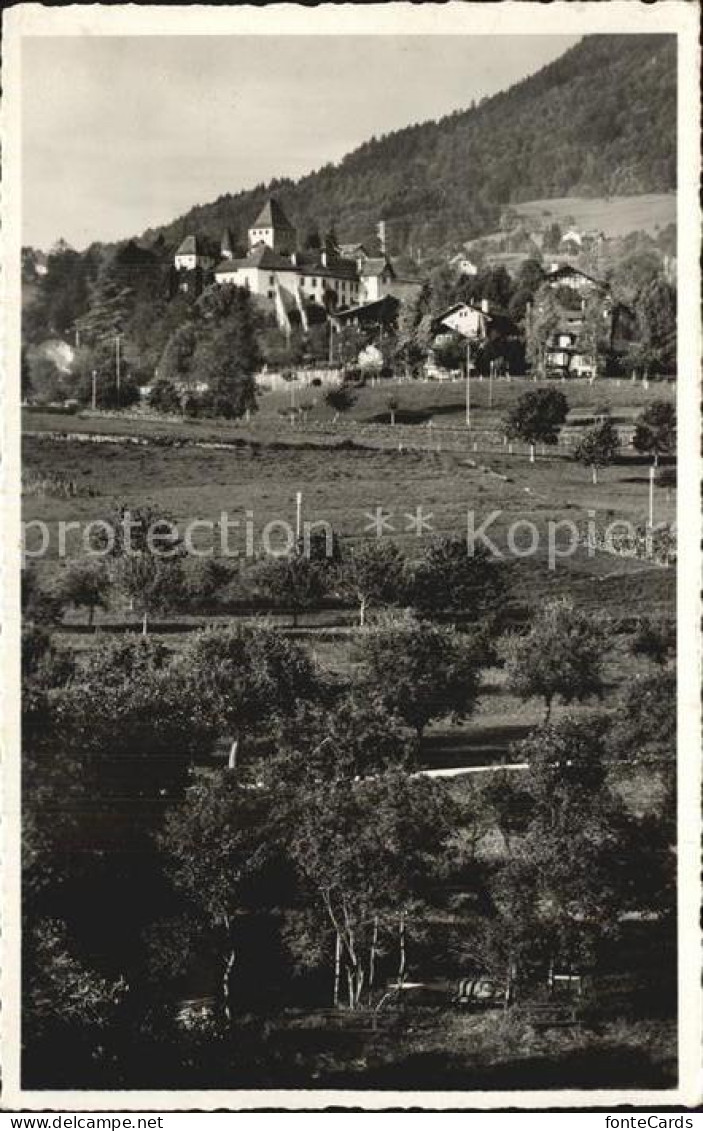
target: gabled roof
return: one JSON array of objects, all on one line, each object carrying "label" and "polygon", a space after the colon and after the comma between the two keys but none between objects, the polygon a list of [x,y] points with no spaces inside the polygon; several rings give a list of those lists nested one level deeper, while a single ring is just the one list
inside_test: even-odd
[{"label": "gabled roof", "polygon": [[361,268],[361,276],[370,277],[380,276],[387,267],[391,272],[395,276],[391,263],[384,257],[372,258],[367,258],[364,262]]},{"label": "gabled roof", "polygon": [[382,318],[389,319],[394,318],[400,306],[399,300],[391,295],[385,295],[381,299],[336,311],[332,315],[333,319],[339,321],[358,319],[362,321],[366,319]]},{"label": "gabled roof", "polygon": [[366,258],[368,257],[368,251],[362,243],[353,244],[347,243],[339,245],[339,249],[342,256],[348,258],[353,258],[361,254]]},{"label": "gabled roof", "polygon": [[205,255],[206,251],[202,239],[192,234],[185,237],[178,249],[175,255]]},{"label": "gabled roof", "polygon": [[546,273],[545,277],[547,282],[564,277],[570,277],[577,275],[588,280],[596,286],[604,290],[608,289],[606,283],[567,263],[562,263],[556,267],[549,269]]},{"label": "gabled roof", "polygon": [[293,230],[293,226],[289,221],[282,208],[274,198],[270,197],[264,205],[257,218],[251,226],[251,228],[271,228]]}]

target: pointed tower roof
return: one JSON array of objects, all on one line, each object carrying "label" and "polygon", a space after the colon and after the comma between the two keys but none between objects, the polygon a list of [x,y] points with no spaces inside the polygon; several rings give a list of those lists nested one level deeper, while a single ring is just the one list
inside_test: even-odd
[{"label": "pointed tower roof", "polygon": [[293,230],[293,226],[286,216],[282,208],[278,203],[275,198],[269,197],[251,228],[263,228],[286,229]]}]

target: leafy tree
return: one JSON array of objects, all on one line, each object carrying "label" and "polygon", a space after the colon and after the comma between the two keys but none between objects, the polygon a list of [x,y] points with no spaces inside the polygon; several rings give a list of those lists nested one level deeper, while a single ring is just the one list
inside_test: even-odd
[{"label": "leafy tree", "polygon": [[545,229],[543,243],[544,250],[550,252],[558,252],[560,249],[560,245],[562,237],[562,233],[561,228],[558,222],[554,221]]},{"label": "leafy tree", "polygon": [[598,718],[579,721],[567,718],[559,723],[539,728],[512,749],[515,757],[530,767],[519,783],[531,798],[525,810],[527,823],[520,836],[511,840],[508,859],[503,867],[495,870],[490,883],[491,898],[499,917],[500,945],[507,963],[509,980],[532,963],[544,967],[558,963],[579,968],[584,961],[592,961],[599,939],[616,934],[623,909],[637,905],[632,882],[642,864],[642,855],[633,851],[632,824],[626,816],[621,800],[608,788],[606,777],[607,745],[607,722]]},{"label": "leafy tree", "polygon": [[181,654],[179,666],[198,695],[202,711],[221,735],[233,735],[239,757],[246,737],[264,734],[280,719],[292,715],[302,702],[309,701],[319,694],[321,685],[308,652],[269,628],[255,624],[242,624],[229,630],[212,629],[196,633]]},{"label": "leafy tree", "polygon": [[49,624],[55,624],[60,621],[63,611],[63,602],[60,594],[54,589],[44,588],[35,568],[28,567],[22,570],[21,579],[21,606],[23,619],[26,623]]},{"label": "leafy tree", "polygon": [[434,539],[412,568],[409,584],[409,600],[413,607],[425,614],[441,613],[470,614],[476,620],[494,611],[505,592],[506,585],[504,568],[491,558],[485,547],[476,547],[471,551],[465,539],[446,537]]},{"label": "leafy tree", "polygon": [[27,340],[37,342],[54,335],[67,336],[72,332],[76,320],[85,310],[88,304],[90,287],[97,265],[95,253],[91,249],[81,254],[64,244],[52,250],[48,257],[46,275],[39,281],[35,300],[23,318],[23,331]]},{"label": "leafy tree", "polygon": [[83,404],[88,405],[92,404],[93,388],[95,388],[96,407],[103,409],[125,408],[137,402],[140,398],[138,381],[130,367],[121,362],[119,383],[117,373],[117,359],[114,341],[109,340],[82,347],[76,354],[73,370],[73,380],[69,390]]},{"label": "leafy tree", "polygon": [[458,335],[444,335],[433,343],[432,350],[435,361],[442,368],[446,370],[455,370],[465,368],[466,364],[467,344],[465,339]]},{"label": "leafy tree", "polygon": [[639,619],[636,631],[631,642],[631,650],[633,655],[647,657],[660,667],[664,667],[671,654],[675,653],[676,643],[676,634],[674,629],[668,621],[663,619],[657,621],[645,616]]},{"label": "leafy tree", "polygon": [[450,627],[442,627],[418,621],[408,613],[401,617],[387,615],[372,627],[365,629],[360,642],[361,673],[359,677],[361,684],[375,694],[390,712],[395,713],[422,738],[426,726],[434,719],[449,716],[457,720],[471,714],[477,701],[479,688],[479,663],[472,644]]},{"label": "leafy tree", "polygon": [[118,503],[114,509],[104,520],[105,527],[96,532],[93,541],[93,549],[106,554],[115,561],[114,575],[117,585],[133,607],[138,606],[142,613],[142,631],[145,636],[148,631],[148,618],[151,613],[170,609],[178,604],[182,580],[182,563],[186,548],[170,515],[161,512],[149,504],[132,508],[124,503]]},{"label": "leafy tree", "polygon": [[163,559],[152,553],[144,552],[137,552],[121,558],[116,571],[117,584],[132,606],[136,606],[142,613],[142,634],[147,635],[149,616],[159,612],[164,613],[177,606],[182,578],[182,564],[179,558],[173,560]]},{"label": "leafy tree", "polygon": [[254,583],[262,595],[271,598],[277,607],[292,610],[293,626],[297,626],[299,614],[305,610],[317,607],[327,592],[328,584],[328,572],[319,561],[312,560],[308,555],[297,549],[289,554],[263,557],[253,568]]},{"label": "leafy tree", "polygon": [[46,404],[63,400],[66,395],[64,377],[55,364],[50,358],[40,354],[35,354],[24,368],[24,380],[26,385],[32,389],[35,401]]},{"label": "leafy tree", "polygon": [[677,712],[677,678],[674,668],[665,668],[648,675],[636,677],[627,684],[623,691],[616,733],[618,747],[625,752],[625,756],[673,764],[676,756]]},{"label": "leafy tree", "polygon": [[149,395],[149,407],[159,412],[166,413],[176,413],[180,414],[182,410],[181,400],[175,386],[168,379],[160,378],[151,388]]},{"label": "leafy tree", "polygon": [[508,688],[523,699],[541,697],[545,704],[545,722],[549,720],[553,700],[558,697],[565,703],[581,702],[593,696],[601,698],[604,690],[602,668],[606,645],[604,630],[600,624],[565,601],[549,601],[533,620],[530,630],[526,635],[509,637],[506,643],[506,668]]},{"label": "leafy tree", "polygon": [[574,451],[574,458],[592,469],[593,484],[598,482],[598,468],[610,465],[615,459],[621,446],[617,429],[607,417],[599,424],[586,431],[582,436]]},{"label": "leafy tree", "polygon": [[[56,1086],[66,1085],[66,1066],[82,1073],[83,1083],[108,1058],[109,1030],[115,1025],[128,988],[122,976],[113,981],[100,975],[77,957],[69,939],[66,923],[55,919],[43,919],[32,924],[24,939],[23,988],[23,1041],[26,1060],[25,1067],[30,1077],[39,1074],[42,1063],[49,1059],[49,1077]],[[47,1076],[44,1062],[43,1081],[46,1087]]]},{"label": "leafy tree", "polygon": [[57,647],[53,638],[46,625],[28,622],[22,625],[21,640],[21,671],[23,683],[26,691],[30,684],[35,688],[55,688],[68,683],[75,673],[74,657],[68,649]]},{"label": "leafy tree", "polygon": [[360,627],[364,626],[368,607],[395,604],[401,600],[404,592],[404,573],[405,563],[402,553],[393,542],[381,540],[366,540],[352,548],[343,560],[337,572],[335,587],[345,598],[355,601],[358,607]]},{"label": "leafy tree", "polygon": [[535,453],[535,444],[540,443],[551,445],[556,444],[561,426],[565,422],[569,409],[568,401],[561,391],[551,388],[530,390],[522,395],[505,416],[504,427],[506,436],[522,440],[530,445],[530,460],[534,463]]},{"label": "leafy tree", "polygon": [[651,368],[655,372],[675,372],[677,351],[677,295],[675,287],[660,276],[640,289],[635,302],[635,310],[640,340],[649,362],[644,367],[645,376]]},{"label": "leafy tree", "polygon": [[303,703],[294,715],[282,721],[277,737],[277,754],[268,764],[268,779],[279,786],[285,782],[294,788],[317,781],[353,781],[404,766],[413,751],[397,719],[388,713],[377,699],[351,692],[344,695],[332,704]]},{"label": "leafy tree", "polygon": [[[133,639],[124,643],[128,653],[122,657],[122,668],[109,673],[110,654],[88,664],[68,685],[51,696],[47,745],[65,759],[80,766],[82,788],[89,799],[106,804],[103,828],[99,807],[81,818],[87,843],[98,843],[115,835],[113,822],[106,816],[110,812],[122,832],[142,841],[150,832],[140,824],[139,808],[114,812],[115,799],[177,796],[182,792],[192,766],[214,740],[212,723],[193,684],[182,670],[172,664],[160,665],[157,656],[139,650]],[[133,663],[129,658],[129,651],[135,652]]]},{"label": "leafy tree", "polygon": [[194,356],[197,345],[197,336],[195,324],[188,322],[176,328],[168,339],[160,360],[158,368],[159,378],[172,384],[185,383],[190,383],[193,376],[192,368]]},{"label": "leafy tree", "polygon": [[[406,974],[406,938],[409,922],[423,918],[427,888],[441,873],[456,814],[446,791],[426,779],[413,779],[395,770],[368,780],[320,784],[300,791],[295,822],[288,839],[288,851],[304,883],[314,895],[330,936],[329,956],[337,955],[333,1000],[337,1004],[340,975],[346,979],[348,1009],[362,1007],[364,990],[372,1001],[379,953],[392,947],[397,953],[397,978],[402,983]],[[290,924],[289,939],[304,961],[308,952],[309,925],[304,922],[303,940],[299,939],[300,919]]]},{"label": "leafy tree", "polygon": [[349,388],[344,384],[338,387],[331,388],[326,391],[324,399],[327,404],[336,411],[341,412],[345,411],[354,404],[354,396]]},{"label": "leafy tree", "polygon": [[109,572],[103,561],[88,558],[71,561],[66,567],[58,583],[58,589],[61,599],[66,604],[88,609],[88,625],[92,626],[96,607],[106,609],[111,582]]},{"label": "leafy tree", "polygon": [[652,456],[656,467],[661,455],[675,454],[677,425],[675,405],[670,402],[658,400],[647,406],[636,420],[633,445],[637,451]]},{"label": "leafy tree", "polygon": [[399,314],[396,344],[396,356],[398,361],[404,368],[407,375],[417,376],[430,348],[432,323],[431,310],[431,290],[426,284],[411,301],[403,304]]},{"label": "leafy tree", "polygon": [[533,370],[539,370],[544,374],[546,370],[546,349],[550,340],[557,330],[561,319],[559,306],[552,288],[548,284],[544,284],[535,293],[525,317],[526,345],[526,356]]},{"label": "leafy tree", "polygon": [[230,1021],[233,1015],[234,980],[237,960],[236,943],[236,924],[238,912],[251,906],[253,896],[257,910],[261,910],[262,897],[256,885],[272,854],[270,799],[264,791],[250,788],[236,775],[220,772],[190,788],[184,801],[167,815],[159,841],[165,860],[166,868],[175,886],[217,931],[222,953],[222,999],[225,1014]]},{"label": "leafy tree", "polygon": [[594,371],[596,375],[601,372],[610,352],[610,332],[612,315],[611,311],[600,295],[596,294],[587,298],[583,311],[583,323],[579,333],[578,342],[582,350],[593,359]]},{"label": "leafy tree", "polygon": [[208,404],[213,413],[234,419],[256,408],[256,393],[253,375],[259,366],[261,359],[257,341],[257,323],[248,292],[242,288],[230,287],[215,287],[203,294],[198,305],[198,314],[205,331],[200,334],[192,366],[199,379],[209,385]]}]

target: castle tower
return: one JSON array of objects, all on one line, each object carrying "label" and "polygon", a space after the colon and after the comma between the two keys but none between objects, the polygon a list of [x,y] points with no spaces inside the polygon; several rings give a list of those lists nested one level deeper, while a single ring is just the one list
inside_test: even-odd
[{"label": "castle tower", "polygon": [[265,204],[254,223],[249,230],[249,244],[251,249],[261,242],[278,254],[286,256],[290,255],[295,251],[297,240],[297,232],[287,218],[283,210],[276,200],[271,197]]}]

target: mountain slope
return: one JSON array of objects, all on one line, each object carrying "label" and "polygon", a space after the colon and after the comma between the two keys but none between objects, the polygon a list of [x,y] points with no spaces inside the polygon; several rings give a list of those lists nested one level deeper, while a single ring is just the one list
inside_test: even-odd
[{"label": "mountain slope", "polygon": [[333,222],[343,240],[369,239],[379,218],[387,218],[391,249],[396,253],[410,246],[431,249],[479,233],[494,225],[502,205],[538,198],[622,195],[674,191],[676,172],[676,49],[675,36],[590,36],[536,74],[473,108],[368,141],[335,165],[329,165],[295,182],[279,181],[196,207],[170,225],[144,233],[148,237],[160,235],[171,245],[193,230],[217,238],[226,224],[243,243],[246,230],[269,192],[274,191],[300,232]]}]

